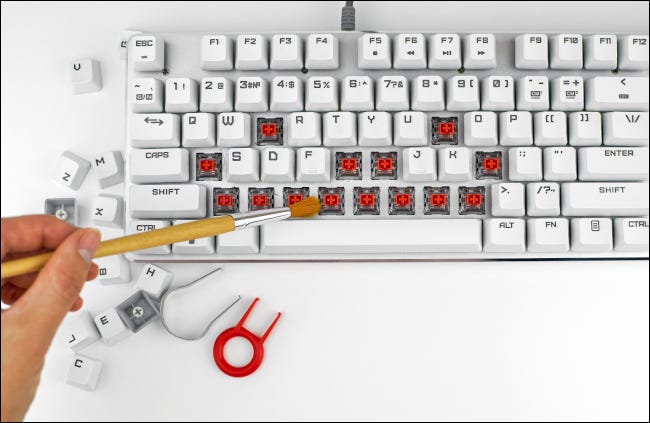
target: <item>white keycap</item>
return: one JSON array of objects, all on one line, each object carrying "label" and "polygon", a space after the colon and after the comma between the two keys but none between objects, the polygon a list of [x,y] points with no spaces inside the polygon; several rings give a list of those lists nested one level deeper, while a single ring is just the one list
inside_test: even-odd
[{"label": "white keycap", "polygon": [[305,66],[308,69],[316,70],[327,69],[337,69],[339,65],[339,53],[338,38],[331,34],[310,34],[307,39]]},{"label": "white keycap", "polygon": [[616,251],[648,251],[649,233],[649,229],[650,225],[647,217],[643,218],[616,218],[614,221],[614,244]]},{"label": "white keycap", "polygon": [[542,152],[540,148],[536,147],[518,147],[509,149],[509,178],[513,181],[538,181],[542,179]]},{"label": "white keycap", "polygon": [[411,106],[412,110],[425,111],[440,111],[445,109],[444,83],[440,76],[419,76],[414,78],[411,85]]},{"label": "white keycap", "polygon": [[131,333],[119,316],[115,308],[112,307],[95,316],[94,321],[101,335],[104,342],[108,345],[113,345],[129,336]]},{"label": "white keycap", "polygon": [[404,149],[402,153],[402,158],[403,180],[409,182],[432,181],[436,181],[436,151],[432,148],[421,148],[414,147]]},{"label": "white keycap", "polygon": [[290,182],[294,181],[295,156],[293,150],[281,147],[269,147],[261,151],[262,160],[261,165],[261,180],[264,182]]},{"label": "white keycap", "polygon": [[121,60],[126,60],[128,55],[128,46],[130,38],[135,35],[141,34],[141,31],[138,31],[126,29],[121,31],[120,32],[118,46],[119,56]]},{"label": "white keycap", "polygon": [[206,191],[204,186],[194,185],[190,184],[184,185],[177,185],[170,184],[166,185],[131,185],[129,195],[130,216],[134,218],[160,218],[164,217],[181,218],[200,218],[205,217],[206,209]]},{"label": "white keycap", "polygon": [[233,110],[233,94],[232,81],[226,78],[220,77],[210,77],[202,79],[200,93],[200,110],[203,112],[228,112]]},{"label": "white keycap", "polygon": [[271,57],[270,68],[276,70],[298,70],[303,68],[303,50],[302,41],[296,34],[277,34],[272,37],[271,46]]},{"label": "white keycap", "polygon": [[525,111],[515,111],[513,112],[504,112],[499,115],[499,126],[500,144],[504,146],[524,146],[533,144],[533,130],[532,113]]},{"label": "white keycap", "polygon": [[300,182],[329,182],[330,178],[330,150],[325,148],[300,148],[296,150],[297,161],[296,172],[296,180]]},{"label": "white keycap", "polygon": [[337,81],[332,77],[311,77],[307,82],[307,87],[305,99],[305,110],[310,111],[338,111],[339,105]]},{"label": "white keycap", "polygon": [[363,69],[391,69],[391,44],[388,35],[384,34],[373,34],[365,34],[360,37],[358,43],[358,68]]},{"label": "white keycap", "polygon": [[493,253],[518,253],[525,252],[526,248],[526,225],[524,219],[485,219],[483,222],[483,251]]},{"label": "white keycap", "polygon": [[551,107],[553,110],[572,111],[580,111],[584,109],[584,97],[583,78],[579,76],[565,76],[563,77],[556,78],[551,81]]},{"label": "white keycap", "polygon": [[272,82],[271,87],[271,100],[270,111],[282,111],[286,112],[299,111],[303,110],[303,84],[302,80],[296,77],[287,76],[283,77],[275,77]]},{"label": "white keycap", "polygon": [[560,218],[543,218],[539,219],[527,219],[528,252],[535,253],[565,252],[569,251],[569,224],[568,219]]},{"label": "white keycap", "polygon": [[427,67],[427,63],[425,49],[425,40],[422,34],[399,34],[394,40],[393,57],[394,69],[424,69]]},{"label": "white keycap", "polygon": [[497,115],[493,112],[471,112],[464,115],[464,128],[465,134],[464,136],[465,144],[469,146],[496,146],[498,142],[497,127]]},{"label": "white keycap", "polygon": [[226,166],[227,170],[226,173],[228,182],[256,182],[260,180],[259,171],[260,166],[259,161],[259,153],[257,150],[250,148],[231,148],[226,155],[227,159]]},{"label": "white keycap", "polygon": [[525,212],[525,188],[523,183],[499,183],[491,185],[492,213],[493,216],[515,217],[524,216]]},{"label": "white keycap", "polygon": [[132,114],[130,118],[130,124],[129,129],[131,146],[138,148],[179,147],[181,138],[180,133],[181,127],[180,116],[176,114],[160,113],[158,114]]},{"label": "white keycap", "polygon": [[130,151],[130,158],[129,162],[131,181],[138,184],[153,183],[180,182],[187,182],[189,179],[189,157],[188,150],[181,148],[174,148],[170,149],[135,149]]},{"label": "white keycap", "polygon": [[603,114],[604,145],[625,146],[647,146],[649,139],[649,116],[648,112],[611,112]]},{"label": "white keycap", "polygon": [[235,69],[242,70],[263,70],[268,68],[268,47],[266,37],[259,35],[239,35],[237,39]]},{"label": "white keycap", "polygon": [[126,283],[130,282],[131,274],[129,262],[121,255],[114,255],[101,258],[95,260],[98,266],[98,279],[102,284],[107,285]]},{"label": "white keycap", "polygon": [[447,110],[452,111],[460,111],[477,110],[480,108],[479,93],[479,84],[476,76],[455,76],[447,80]]},{"label": "white keycap", "polygon": [[233,67],[233,42],[224,35],[203,35],[201,42],[201,69],[206,70],[231,70]]},{"label": "white keycap", "polygon": [[331,147],[350,146],[355,146],[357,143],[357,118],[356,114],[349,112],[331,112],[323,115],[323,145]]},{"label": "white keycap", "polygon": [[258,77],[241,77],[236,80],[235,97],[235,110],[245,112],[260,112],[268,110],[268,89],[266,80]]},{"label": "white keycap", "polygon": [[100,339],[100,335],[93,321],[93,318],[87,310],[80,310],[68,318],[62,330],[64,334],[63,338],[65,341],[66,345],[75,351],[80,351]]},{"label": "white keycap", "polygon": [[[214,254],[215,250],[215,237],[211,236],[202,238],[179,242],[172,244],[172,253],[177,254],[192,254],[199,255]],[[177,225],[192,222],[192,220],[175,220],[172,224]]]},{"label": "white keycap", "polygon": [[120,151],[109,151],[96,157],[92,163],[92,167],[98,180],[101,189],[105,189],[123,182],[124,178],[124,161]]},{"label": "white keycap", "polygon": [[215,115],[211,113],[189,113],[182,116],[182,145],[185,147],[211,147],[215,145],[216,129]]},{"label": "white keycap", "polygon": [[546,34],[523,34],[516,37],[515,42],[515,66],[519,69],[548,69],[548,39]]},{"label": "white keycap", "polygon": [[389,112],[364,112],[358,114],[359,146],[390,146],[392,141],[392,118]]},{"label": "white keycap", "polygon": [[259,252],[259,227],[254,227],[241,230],[235,231],[217,236],[217,254],[255,254]]},{"label": "white keycap", "polygon": [[81,157],[66,149],[61,155],[56,162],[52,175],[55,180],[61,184],[74,190],[78,190],[86,176],[91,166],[89,162]]},{"label": "white keycap", "polygon": [[562,215],[569,216],[638,216],[648,215],[649,207],[648,208],[649,198],[648,183],[601,183],[562,183]]},{"label": "white keycap", "polygon": [[133,112],[144,113],[158,113],[163,112],[164,100],[163,102],[164,92],[164,86],[162,81],[154,78],[136,78],[130,81],[128,91],[128,100],[131,105]]},{"label": "white keycap", "polygon": [[569,144],[573,146],[585,146],[602,145],[601,113],[595,112],[575,112],[569,114]]},{"label": "white keycap", "polygon": [[124,205],[122,197],[113,195],[100,193],[94,199],[92,206],[92,220],[95,225],[102,226],[120,228],[123,226],[124,216]]},{"label": "white keycap", "polygon": [[156,300],[160,300],[161,297],[169,287],[173,279],[173,274],[170,272],[160,267],[153,264],[146,264],[142,269],[136,281],[135,288],[143,291]]},{"label": "white keycap", "polygon": [[163,71],[165,60],[164,54],[165,50],[164,45],[164,41],[154,36],[148,35],[137,35],[130,38],[130,45],[128,49],[131,55],[130,59],[133,64],[134,71]]},{"label": "white keycap", "polygon": [[100,91],[102,87],[101,71],[100,64],[96,60],[85,58],[73,62],[70,68],[70,72],[73,94],[80,94]]},{"label": "white keycap", "polygon": [[482,108],[483,110],[506,111],[514,109],[514,100],[515,96],[514,91],[514,79],[510,76],[491,76],[481,81],[481,92]]},{"label": "white keycap", "polygon": [[617,37],[614,35],[591,35],[586,38],[585,43],[585,54],[584,65],[585,69],[604,70],[613,70],[617,68]]},{"label": "white keycap", "polygon": [[517,80],[517,109],[521,110],[540,111],[549,109],[549,82],[547,76],[525,76]]},{"label": "white keycap", "polygon": [[434,69],[458,69],[462,66],[461,59],[461,44],[459,34],[435,34],[430,37],[429,44],[429,68]]},{"label": "white keycap", "polygon": [[578,156],[579,179],[585,181],[623,181],[644,180],[648,180],[648,165],[649,159],[648,148],[634,147],[587,147],[579,149]]},{"label": "white keycap", "polygon": [[286,137],[288,146],[295,147],[317,146],[321,145],[321,117],[318,113],[312,112],[299,112],[291,114],[285,118],[285,123],[287,127]]},{"label": "white keycap", "polygon": [[[477,252],[482,250],[481,237],[481,219],[423,219],[359,220],[315,220],[305,220],[283,221],[261,227],[262,253],[271,254],[294,253],[298,254],[321,253],[379,253],[454,252]],[[390,233],[391,237],[386,237],[385,233]]]},{"label": "white keycap", "polygon": [[490,69],[495,68],[497,64],[496,55],[496,42],[493,34],[471,34],[466,36],[465,35],[463,47],[463,64],[466,69]]},{"label": "white keycap", "polygon": [[80,354],[75,354],[71,359],[66,376],[66,383],[88,391],[95,391],[102,369],[102,362]]},{"label": "white keycap", "polygon": [[198,87],[196,81],[189,78],[167,78],[165,86],[165,111],[170,112],[179,113],[194,112],[198,111]]},{"label": "white keycap", "polygon": [[583,66],[583,44],[582,35],[578,34],[559,34],[551,37],[550,48],[550,67],[553,69],[581,69]]},{"label": "white keycap", "polygon": [[621,70],[644,70],[648,69],[649,57],[649,46],[648,35],[629,35],[627,36],[623,36],[619,39],[618,52],[618,65]]},{"label": "white keycap", "polygon": [[[132,234],[146,232],[171,226],[169,220],[131,220],[128,229],[128,234]],[[169,245],[163,245],[161,246],[153,247],[136,251],[139,254],[169,254],[171,250]]]},{"label": "white keycap", "polygon": [[587,80],[586,95],[586,108],[590,110],[599,111],[647,111],[649,98],[648,89],[648,77],[595,77]]},{"label": "white keycap", "polygon": [[558,216],[560,213],[560,188],[558,184],[553,182],[546,182],[542,183],[531,183],[527,184],[526,192],[527,200],[527,214],[530,216]]},{"label": "white keycap", "polygon": [[386,111],[392,111],[409,110],[409,95],[408,80],[403,76],[383,76],[378,79],[377,84],[377,91],[376,106],[377,110]]},{"label": "white keycap", "polygon": [[567,145],[567,128],[566,115],[562,112],[538,112],[534,114],[534,141],[535,145],[546,146]]},{"label": "white keycap", "polygon": [[550,181],[572,181],[577,179],[576,149],[572,147],[549,147],[544,149],[543,153],[544,173],[544,179]]},{"label": "white keycap", "polygon": [[605,218],[577,218],[571,220],[571,250],[578,252],[604,252],[613,250],[612,229],[612,223],[611,219]]},{"label": "white keycap", "polygon": [[374,99],[373,80],[366,76],[349,76],[344,79],[343,83],[341,99],[341,110],[350,111],[369,111],[374,110]]},{"label": "white keycap", "polygon": [[429,121],[426,114],[422,112],[401,112],[393,114],[394,122],[394,144],[397,146],[423,146],[428,145],[428,123]]},{"label": "white keycap", "polygon": [[450,147],[441,149],[438,153],[438,163],[439,181],[468,181],[472,180],[472,172],[470,160],[471,153],[469,149],[461,147]]},{"label": "white keycap", "polygon": [[250,145],[251,141],[250,114],[246,113],[223,113],[217,116],[217,145],[221,147],[246,147]]}]

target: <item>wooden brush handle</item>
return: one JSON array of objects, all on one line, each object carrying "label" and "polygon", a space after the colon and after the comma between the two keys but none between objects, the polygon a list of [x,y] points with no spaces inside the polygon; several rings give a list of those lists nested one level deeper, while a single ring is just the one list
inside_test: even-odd
[{"label": "wooden brush handle", "polygon": [[[116,238],[101,242],[96,250],[94,258],[109,256],[179,242],[213,236],[233,231],[235,224],[232,216],[220,216],[181,224],[146,232]],[[3,262],[1,266],[1,279],[38,271],[45,265],[53,253],[44,253],[7,262]]]}]

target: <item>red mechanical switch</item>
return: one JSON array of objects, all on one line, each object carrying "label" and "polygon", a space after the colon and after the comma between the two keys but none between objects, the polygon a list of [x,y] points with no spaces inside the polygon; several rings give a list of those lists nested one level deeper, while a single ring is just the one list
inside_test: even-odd
[{"label": "red mechanical switch", "polygon": [[459,215],[476,214],[485,214],[485,187],[481,186],[471,187],[462,186],[458,187],[459,199]]},{"label": "red mechanical switch", "polygon": [[235,213],[239,211],[239,188],[233,188],[213,188],[213,196],[214,200],[213,207],[213,215],[217,215]]},{"label": "red mechanical switch", "polygon": [[431,122],[432,136],[431,141],[432,145],[445,144],[455,145],[458,144],[458,137],[459,129],[457,116],[441,117],[435,116],[431,118]]},{"label": "red mechanical switch", "polygon": [[389,201],[389,215],[413,215],[415,211],[414,202],[415,188],[411,186],[407,187],[388,187]]},{"label": "red mechanical switch", "polygon": [[354,215],[376,215],[380,214],[379,201],[379,187],[372,187],[366,188],[358,187],[354,187]]},{"label": "red mechanical switch", "polygon": [[321,215],[344,215],[345,211],[344,205],[345,187],[318,187],[318,196],[321,203],[321,209],[319,213]]},{"label": "red mechanical switch", "polygon": [[394,197],[394,204],[397,206],[402,207],[410,205],[411,201],[411,195],[409,194],[396,194]]},{"label": "red mechanical switch", "polygon": [[196,152],[196,181],[209,180],[222,180],[222,153],[206,153]]},{"label": "red mechanical switch", "polygon": [[446,136],[452,136],[455,132],[455,126],[453,122],[439,122],[438,125],[438,134]]},{"label": "red mechanical switch", "polygon": [[274,205],[274,189],[271,187],[267,188],[249,188],[249,211],[259,210],[264,209],[272,208]]},{"label": "red mechanical switch", "polygon": [[397,179],[397,152],[371,152],[371,179]]},{"label": "red mechanical switch", "polygon": [[447,215],[450,214],[449,195],[450,190],[449,186],[434,187],[428,186],[423,187],[424,197],[424,215],[443,214]]},{"label": "red mechanical switch", "polygon": [[362,161],[362,157],[361,152],[336,152],[336,179],[340,180],[349,179],[361,179]]},{"label": "red mechanical switch", "polygon": [[215,167],[215,160],[213,159],[200,159],[199,164],[199,169],[202,171],[206,172],[210,172],[214,171]]},{"label": "red mechanical switch", "polygon": [[285,208],[309,196],[309,187],[302,187],[298,188],[288,187],[283,187],[283,195],[284,200],[283,202]]},{"label": "red mechanical switch", "polygon": [[475,154],[475,176],[477,180],[486,179],[502,179],[502,153],[497,151],[490,152],[478,151]]}]

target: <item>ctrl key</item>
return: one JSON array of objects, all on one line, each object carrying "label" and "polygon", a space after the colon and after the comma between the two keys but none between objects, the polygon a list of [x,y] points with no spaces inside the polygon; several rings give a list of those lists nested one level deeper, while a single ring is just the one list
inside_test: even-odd
[{"label": "ctrl key", "polygon": [[[129,234],[135,234],[143,232],[146,232],[170,226],[170,221],[160,220],[132,220],[129,225]],[[170,254],[171,249],[170,245],[163,245],[161,246],[153,247],[146,249],[135,251],[140,254]]]},{"label": "ctrl key", "polygon": [[629,252],[644,251],[648,251],[649,245],[649,220],[646,216],[645,218],[618,218],[614,220],[614,245],[616,251],[625,251]]},{"label": "ctrl key", "polygon": [[90,391],[94,391],[98,382],[101,372],[103,366],[102,362],[80,354],[75,354],[70,361],[70,366],[67,373],[66,379],[66,383]]}]

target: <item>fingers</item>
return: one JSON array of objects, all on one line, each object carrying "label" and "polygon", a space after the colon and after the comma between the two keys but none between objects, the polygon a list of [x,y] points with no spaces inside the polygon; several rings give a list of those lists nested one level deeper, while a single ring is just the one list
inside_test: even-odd
[{"label": "fingers", "polygon": [[4,259],[8,253],[13,253],[38,250],[42,248],[53,249],[57,247],[62,241],[77,229],[66,222],[49,215],[33,215],[10,218],[3,218],[1,221],[1,244],[0,258]]},{"label": "fingers", "polygon": [[0,293],[0,298],[3,303],[8,305],[12,305],[16,301],[26,292],[26,289],[21,287],[16,286],[11,283],[7,283],[1,287],[2,289]]},{"label": "fingers", "polygon": [[100,241],[99,231],[88,229],[79,229],[66,238],[54,252],[51,258],[45,266],[39,273],[33,284],[13,305],[11,312],[30,314],[23,320],[26,326],[25,330],[31,331],[33,342],[32,347],[45,353],[59,325],[69,310],[75,306],[84,283],[91,269],[91,259]]}]

